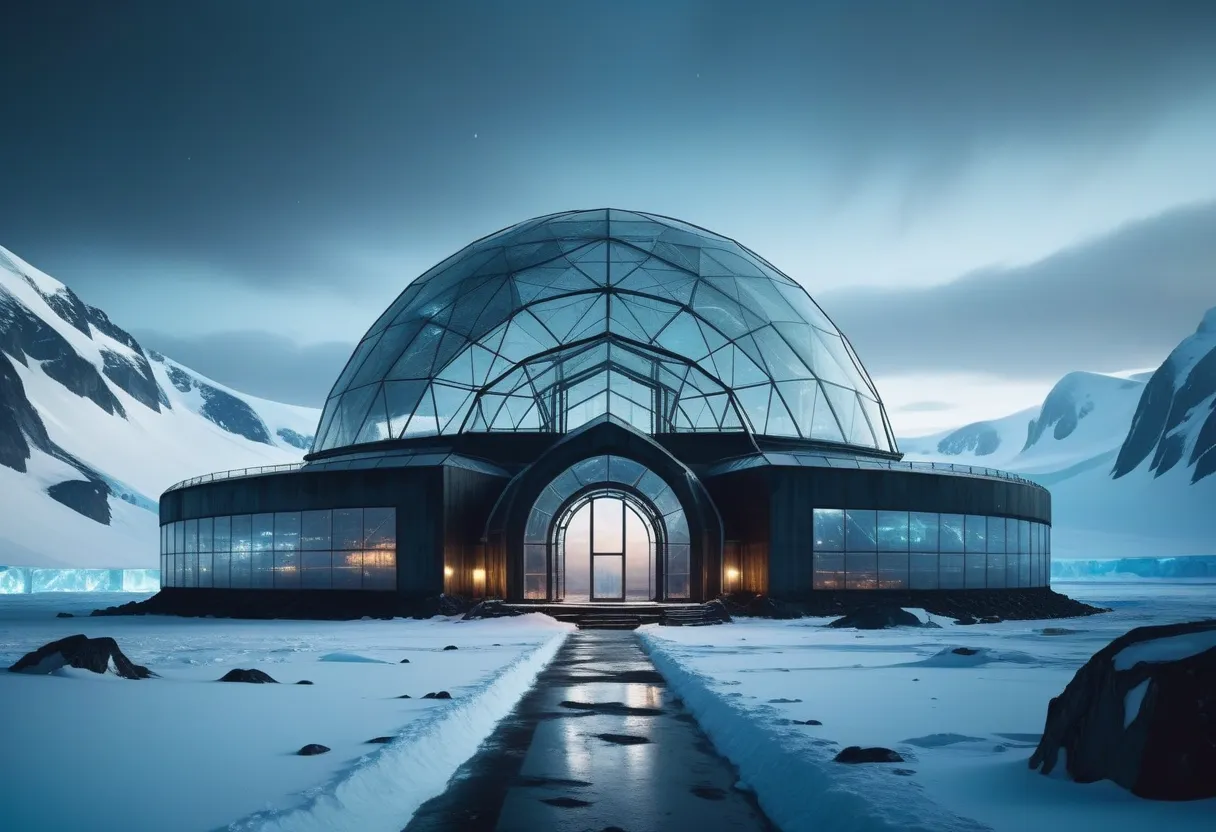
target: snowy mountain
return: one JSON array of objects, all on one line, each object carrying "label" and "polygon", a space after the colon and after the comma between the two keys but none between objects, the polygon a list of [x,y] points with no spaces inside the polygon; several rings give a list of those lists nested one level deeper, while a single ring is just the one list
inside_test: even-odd
[{"label": "snowy mountain", "polygon": [[972,424],[950,432],[900,441],[905,457],[999,468],[1020,473],[1049,487],[1053,496],[1053,549],[1056,556],[1067,558],[1160,557],[1216,554],[1216,399],[1216,311],[1208,310],[1196,333],[1185,339],[1156,371],[1124,378],[1090,373],[1071,373],[1062,378],[1039,406],[1000,419]]},{"label": "snowy mountain", "polygon": [[280,404],[240,394],[142,346],[99,309],[85,303],[70,289],[0,246],[0,495],[0,565],[71,567],[155,567],[158,553],[157,499],[163,490],[178,480],[209,471],[297,461],[308,448],[320,413],[313,409]]}]

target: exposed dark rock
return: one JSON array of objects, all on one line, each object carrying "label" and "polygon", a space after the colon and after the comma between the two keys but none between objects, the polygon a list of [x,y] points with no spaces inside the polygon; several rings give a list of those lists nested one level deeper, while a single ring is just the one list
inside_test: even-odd
[{"label": "exposed dark rock", "polygon": [[155,675],[145,667],[134,664],[122,653],[113,637],[90,638],[82,634],[76,634],[50,643],[24,656],[8,669],[12,672],[19,672],[33,674],[47,674],[66,666],[84,669],[97,673],[105,673],[108,669],[124,679],[146,679]]},{"label": "exposed dark rock", "polygon": [[726,799],[727,795],[726,791],[718,787],[706,786],[697,786],[690,789],[692,794],[703,799],[715,801],[720,801]]},{"label": "exposed dark rock", "polygon": [[171,382],[181,392],[197,390],[203,401],[200,414],[226,431],[263,444],[273,445],[268,428],[257,413],[243,400],[198,379],[178,367],[167,364],[166,370]]},{"label": "exposed dark rock", "polygon": [[150,366],[141,353],[134,359],[127,358],[104,348],[101,352],[103,360],[103,374],[118,386],[142,404],[156,412],[160,412],[160,405],[165,396],[153,375]]},{"label": "exposed dark rock", "polygon": [[891,773],[896,775],[903,776],[912,776],[916,773],[914,770],[903,768],[896,768],[891,770]]},{"label": "exposed dark rock", "polygon": [[404,658],[398,663],[403,664],[409,664],[410,660],[408,658]]},{"label": "exposed dark rock", "polygon": [[792,724],[811,726],[820,726],[823,724],[821,721],[813,719],[806,720],[793,720]]},{"label": "exposed dark rock", "polygon": [[590,806],[593,802],[574,798],[568,797],[543,798],[540,800],[545,804],[559,808],[578,808]]},{"label": "exposed dark rock", "polygon": [[463,615],[463,619],[470,620],[519,616],[522,612],[506,605],[504,601],[497,599],[488,599],[480,602]]},{"label": "exposed dark rock", "polygon": [[436,692],[429,692],[422,697],[424,699],[448,700],[453,698],[447,690],[441,690]]},{"label": "exposed dark rock", "polygon": [[443,651],[453,651],[458,650],[458,647],[454,645],[448,645],[443,648]]},{"label": "exposed dark rock", "polygon": [[1077,386],[1084,383],[1085,373],[1070,373],[1062,378],[1052,389],[1044,401],[1038,417],[1029,422],[1027,440],[1022,450],[1026,450],[1035,445],[1049,427],[1054,427],[1052,434],[1057,441],[1066,438],[1074,432],[1080,419],[1089,413],[1092,408],[1091,402],[1079,406],[1076,397]]},{"label": "exposed dark rock", "polygon": [[986,456],[996,452],[1000,446],[1000,434],[990,422],[978,422],[961,427],[942,439],[937,446],[938,453],[945,455],[956,455],[971,452],[978,456]]},{"label": "exposed dark rock", "polygon": [[726,605],[721,598],[711,600],[702,605],[702,619],[706,621],[715,621],[723,623],[728,623],[732,622],[732,618]]},{"label": "exposed dark rock", "polygon": [[275,433],[281,440],[294,447],[306,451],[310,450],[314,440],[314,436],[305,436],[293,430],[286,428],[279,428]]},{"label": "exposed dark rock", "polygon": [[367,740],[368,744],[386,744],[392,742],[395,737],[389,736],[380,736]]},{"label": "exposed dark rock", "polygon": [[978,623],[978,619],[969,615],[964,615],[954,620],[954,625],[965,626],[974,625]]},{"label": "exposed dark rock", "polygon": [[395,698],[402,699],[409,699],[413,698],[409,695],[407,694],[403,694]]},{"label": "exposed dark rock", "polygon": [[979,650],[967,647],[956,647],[951,650],[952,653],[964,656],[972,656],[978,654]]},{"label": "exposed dark rock", "polygon": [[313,756],[323,754],[329,752],[330,748],[321,744],[311,743],[300,748],[296,753],[300,756]]},{"label": "exposed dark rock", "polygon": [[[1216,797],[1216,619],[1197,622],[1138,628],[1127,633],[1097,652],[1077,673],[1062,693],[1050,701],[1043,736],[1028,764],[1048,775],[1056,766],[1060,749],[1066,751],[1066,768],[1071,779],[1084,784],[1107,778],[1140,797],[1170,800],[1184,800]],[[1182,659],[1154,652],[1159,647],[1152,642],[1167,639],[1186,639],[1189,635],[1191,643],[1173,641],[1170,652]]]},{"label": "exposed dark rock", "polygon": [[70,480],[49,486],[46,490],[47,494],[58,502],[103,525],[110,525],[111,511],[108,499],[110,492],[108,487],[104,482],[84,480]]},{"label": "exposed dark rock", "polygon": [[984,624],[990,624],[1001,623],[1002,619],[1000,616],[996,615],[983,616],[985,617],[980,618],[979,623]]},{"label": "exposed dark rock", "polygon": [[920,627],[922,623],[917,616],[901,608],[876,605],[844,616],[830,623],[826,626],[837,628],[852,628],[868,630],[891,628],[903,626]]},{"label": "exposed dark rock", "polygon": [[232,682],[255,683],[259,684],[266,683],[277,683],[277,681],[264,672],[255,668],[250,669],[234,669],[230,671],[217,681],[224,682]]},{"label": "exposed dark rock", "polygon": [[61,618],[59,619],[67,618],[71,618],[76,617],[71,613],[61,611],[56,614],[56,618]]},{"label": "exposed dark rock", "polygon": [[620,734],[614,733],[599,733],[594,735],[603,741],[620,745],[632,745],[647,744],[651,742],[649,738],[644,736]]},{"label": "exposed dark rock", "polygon": [[427,618],[438,602],[437,597],[423,598],[403,596],[393,592],[368,592],[360,590],[302,590],[286,592],[270,589],[212,590],[201,592],[184,589],[167,588],[148,599],[94,611],[92,615],[137,615],[146,614],[267,620],[272,619],[317,620],[358,620],[365,617],[382,618],[386,617]]},{"label": "exposed dark rock", "polygon": [[802,699],[776,698],[768,700],[768,703],[773,704],[788,704],[801,703]]},{"label": "exposed dark rock", "polygon": [[298,685],[311,685],[315,684],[312,681],[308,680],[304,679],[306,680],[300,680],[295,683]]},{"label": "exposed dark rock", "polygon": [[849,746],[840,751],[834,759],[836,762],[852,764],[865,763],[887,763],[904,762],[904,758],[893,750],[881,747],[871,747],[865,748],[857,746]]},{"label": "exposed dark rock", "polygon": [[1042,635],[1049,636],[1060,636],[1077,634],[1082,631],[1067,628],[1053,627],[1046,627],[1040,631]]},{"label": "exposed dark rock", "polygon": [[660,709],[641,706],[630,706],[620,702],[585,702],[566,700],[559,703],[561,707],[589,714],[604,714],[628,716],[659,716],[664,712]]}]

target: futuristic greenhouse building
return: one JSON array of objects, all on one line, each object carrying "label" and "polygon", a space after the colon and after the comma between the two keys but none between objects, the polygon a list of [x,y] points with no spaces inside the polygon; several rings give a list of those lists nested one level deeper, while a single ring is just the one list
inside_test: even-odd
[{"label": "futuristic greenhouse building", "polygon": [[474,242],[413,281],[369,329],[332,388],[310,453],[300,466],[207,474],[172,487],[160,500],[164,586],[172,592],[327,591],[504,598],[513,602],[702,601],[737,590],[795,599],[828,590],[1002,589],[1046,586],[1049,574],[1050,494],[1034,483],[990,469],[902,462],[877,390],[848,342],[800,284],[731,239],[666,217],[612,209],[560,213],[526,221]]}]

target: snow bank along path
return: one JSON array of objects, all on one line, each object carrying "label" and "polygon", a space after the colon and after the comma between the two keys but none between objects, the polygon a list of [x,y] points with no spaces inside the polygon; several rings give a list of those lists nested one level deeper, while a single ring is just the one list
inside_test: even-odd
[{"label": "snow bank along path", "polygon": [[775,711],[769,725],[757,720],[755,712],[734,697],[715,692],[716,680],[695,671],[678,658],[678,646],[645,628],[638,631],[650,658],[720,752],[740,770],[740,787],[751,789],[768,818],[784,832],[966,832],[980,832],[988,827],[957,815],[927,800],[909,778],[894,775],[890,765],[849,766],[833,762],[836,745],[791,733],[788,725],[780,724]]},{"label": "snow bank along path", "polygon": [[449,707],[435,711],[431,717],[369,756],[311,796],[306,804],[293,810],[263,812],[229,825],[229,829],[244,832],[336,832],[343,830],[399,832],[423,803],[444,791],[448,780],[511,710],[558,651],[570,631],[564,629],[519,657]]}]

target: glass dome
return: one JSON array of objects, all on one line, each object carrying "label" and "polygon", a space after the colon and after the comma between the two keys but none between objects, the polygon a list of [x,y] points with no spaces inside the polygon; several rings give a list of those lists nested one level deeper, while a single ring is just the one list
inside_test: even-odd
[{"label": "glass dome", "polygon": [[799,284],[735,241],[677,220],[638,212],[604,209],[554,214],[522,222],[472,243],[413,281],[365,334],[330,393],[317,432],[313,452],[391,439],[490,431],[566,432],[608,412],[647,433],[739,431],[820,441],[895,452],[895,442],[877,391],[846,339]]}]

